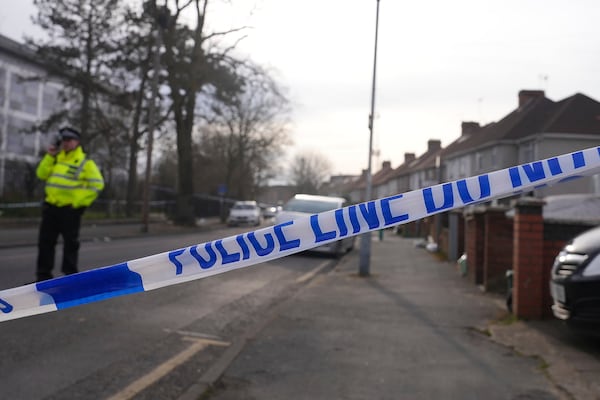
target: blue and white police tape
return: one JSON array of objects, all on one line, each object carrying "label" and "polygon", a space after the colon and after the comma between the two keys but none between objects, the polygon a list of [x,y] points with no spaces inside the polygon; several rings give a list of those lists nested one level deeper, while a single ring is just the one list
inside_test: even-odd
[{"label": "blue and white police tape", "polygon": [[48,312],[128,294],[147,291],[188,281],[198,279],[264,262],[305,250],[346,237],[414,221],[428,216],[473,204],[511,195],[582,176],[600,173],[600,146],[472,177],[345,207],[226,238],[158,254],[122,263],[6,290],[0,291],[0,321],[4,321]]}]

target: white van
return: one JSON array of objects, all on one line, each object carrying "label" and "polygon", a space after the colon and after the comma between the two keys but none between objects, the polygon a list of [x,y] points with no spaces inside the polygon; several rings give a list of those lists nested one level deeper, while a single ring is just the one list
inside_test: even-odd
[{"label": "white van", "polygon": [[[303,194],[297,194],[283,205],[282,209],[276,216],[276,224],[319,213],[344,207],[346,204],[346,199],[339,197],[323,196]],[[355,237],[347,237],[340,240],[323,245],[309,250],[309,251],[322,252],[338,257],[354,249]]]}]

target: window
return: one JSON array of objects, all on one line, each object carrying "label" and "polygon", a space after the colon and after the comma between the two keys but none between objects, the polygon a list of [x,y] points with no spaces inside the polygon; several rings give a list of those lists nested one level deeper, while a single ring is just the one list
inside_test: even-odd
[{"label": "window", "polygon": [[31,123],[25,120],[13,116],[9,116],[7,130],[7,151],[9,152],[21,154],[34,155],[35,151],[35,133],[27,133],[27,130],[31,128]]},{"label": "window", "polygon": [[0,108],[1,110],[4,106],[5,98],[6,98],[5,94],[6,88],[6,71],[4,68],[0,67]]},{"label": "window", "polygon": [[521,158],[520,163],[532,162],[534,159],[533,143],[525,143],[521,148]]},{"label": "window", "polygon": [[12,110],[24,112],[32,115],[37,116],[38,94],[39,83],[35,81],[24,80],[21,76],[15,74],[11,74],[10,109]]},{"label": "window", "polygon": [[458,174],[460,178],[465,177],[466,171],[466,161],[467,161],[465,157],[461,157],[463,158],[460,158],[458,164],[459,162]]},{"label": "window", "polygon": [[481,171],[484,167],[483,162],[483,157],[481,153],[479,152],[477,152],[475,158],[476,156],[476,164],[477,172]]},{"label": "window", "polygon": [[53,85],[49,84],[45,84],[42,97],[42,118],[47,118],[53,113],[59,110],[61,105],[61,102],[59,97],[60,89]]},{"label": "window", "polygon": [[433,170],[431,169],[429,169],[424,171],[424,176],[425,180],[429,180],[433,179]]},{"label": "window", "polygon": [[288,211],[296,212],[313,213],[318,213],[327,211],[335,209],[341,206],[340,202],[332,201],[326,201],[306,199],[302,199],[292,198],[283,206],[283,210]]},{"label": "window", "polygon": [[232,206],[232,209],[241,210],[251,210],[256,209],[257,206],[255,206],[248,204],[240,204]]}]

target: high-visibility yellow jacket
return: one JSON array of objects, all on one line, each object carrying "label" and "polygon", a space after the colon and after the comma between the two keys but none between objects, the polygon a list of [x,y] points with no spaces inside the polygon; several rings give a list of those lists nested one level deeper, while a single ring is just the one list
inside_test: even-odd
[{"label": "high-visibility yellow jacket", "polygon": [[45,201],[56,206],[70,206],[74,208],[89,207],[97,197],[104,187],[103,177],[94,161],[87,158],[80,145],[79,146],[73,150],[67,153],[62,149],[55,157],[47,154],[43,157],[38,166],[36,172],[38,178],[45,181]]}]

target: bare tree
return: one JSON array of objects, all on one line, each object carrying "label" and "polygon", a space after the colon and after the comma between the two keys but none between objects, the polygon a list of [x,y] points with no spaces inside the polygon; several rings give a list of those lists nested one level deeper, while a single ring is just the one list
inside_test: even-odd
[{"label": "bare tree", "polygon": [[331,173],[331,163],[326,157],[315,151],[305,150],[295,155],[290,168],[290,178],[298,193],[314,194],[318,194],[321,187]]},{"label": "bare tree", "polygon": [[[205,32],[206,13],[208,0],[189,0],[182,2],[176,0],[174,9],[169,10],[168,23],[163,31],[164,53],[162,57],[167,73],[167,79],[177,135],[178,181],[175,222],[181,224],[195,224],[192,197],[194,190],[193,179],[194,163],[192,149],[192,133],[197,117],[197,97],[202,90],[210,90],[217,95],[230,91],[236,91],[238,83],[235,73],[237,60],[227,55],[232,48],[220,50],[215,46],[212,40],[220,36],[236,31],[209,33]],[[182,11],[193,8],[195,19],[195,26],[190,26],[182,22]]]},{"label": "bare tree", "polygon": [[124,12],[124,33],[121,37],[119,52],[113,63],[114,74],[113,79],[122,90],[127,97],[130,107],[128,120],[130,125],[128,132],[128,171],[126,195],[126,215],[133,216],[134,200],[139,199],[138,176],[138,154],[143,146],[142,140],[146,137],[146,147],[150,141],[148,133],[152,113],[153,128],[160,128],[168,118],[169,108],[165,99],[152,93],[154,89],[152,83],[156,82],[159,85],[164,82],[160,74],[161,65],[154,62],[160,52],[156,39],[160,33],[160,29],[166,22],[166,11],[163,7],[156,10],[156,0],[148,0],[144,2],[142,10],[132,7],[127,7]]},{"label": "bare tree", "polygon": [[[211,110],[206,112],[209,117],[208,122],[203,129],[199,148],[208,164],[207,169],[215,166],[212,176],[219,178],[221,184],[225,184],[228,196],[241,199],[256,199],[258,188],[277,173],[277,160],[282,156],[284,147],[290,143],[289,134],[289,122],[290,110],[288,100],[271,75],[258,66],[245,65],[239,68],[237,72],[243,78],[240,91],[223,102],[212,102]],[[215,182],[204,182],[204,186],[210,185],[214,188]]]}]

